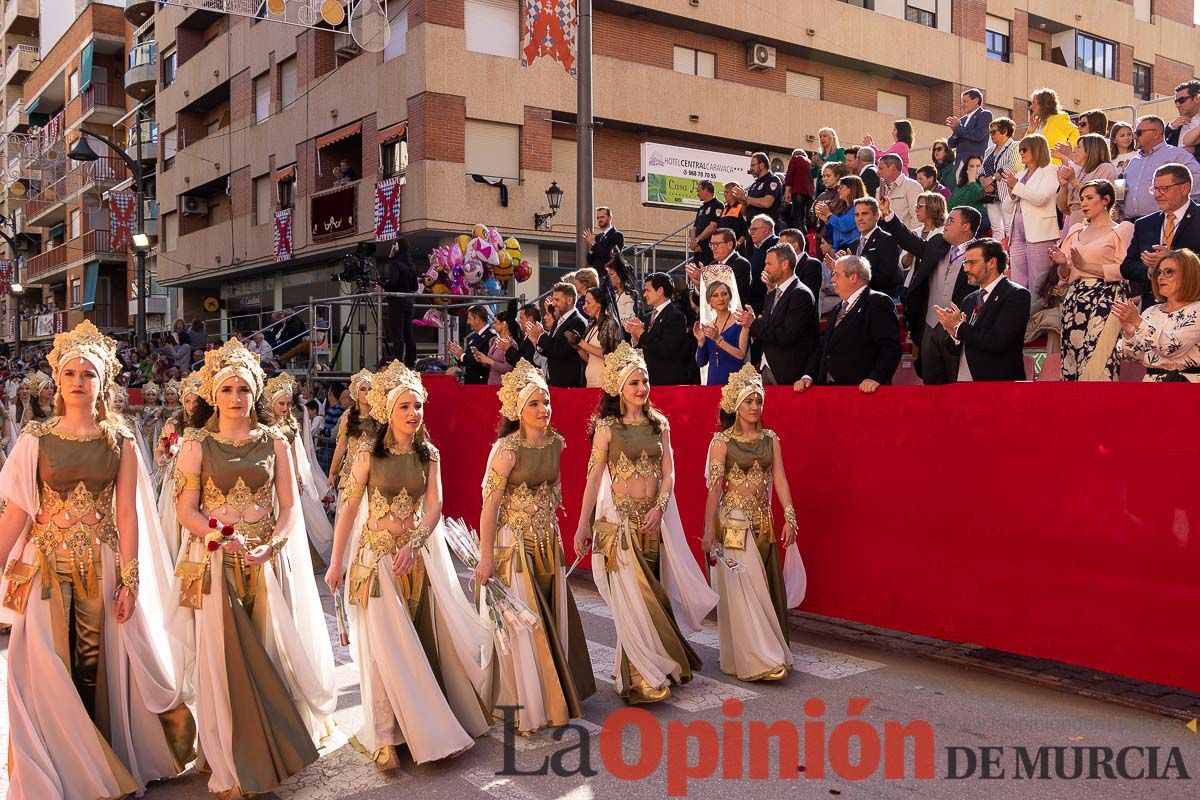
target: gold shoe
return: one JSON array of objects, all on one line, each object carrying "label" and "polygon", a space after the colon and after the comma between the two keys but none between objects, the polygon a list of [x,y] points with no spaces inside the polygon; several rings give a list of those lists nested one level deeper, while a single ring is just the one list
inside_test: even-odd
[{"label": "gold shoe", "polygon": [[626,700],[630,705],[660,702],[671,696],[670,686],[666,685],[660,688],[651,687],[645,679],[640,676],[636,676],[635,681],[630,688]]},{"label": "gold shoe", "polygon": [[790,670],[786,665],[780,665],[759,675],[743,679],[742,680],[746,682],[773,681],[781,680],[787,676]]}]

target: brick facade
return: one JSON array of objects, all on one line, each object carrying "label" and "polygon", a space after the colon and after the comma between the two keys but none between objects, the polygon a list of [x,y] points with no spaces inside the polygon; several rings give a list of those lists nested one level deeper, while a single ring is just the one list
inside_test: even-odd
[{"label": "brick facade", "polygon": [[[24,82],[24,95],[27,101],[41,93],[50,82],[68,62],[79,60],[78,52],[86,41],[98,33],[121,39],[125,38],[126,23],[123,14],[123,7],[90,3]],[[117,81],[123,73],[123,63],[116,74],[110,69],[110,80]]]},{"label": "brick facade", "polygon": [[1154,0],[1153,7],[1153,14],[1190,26],[1194,25],[1194,0]]},{"label": "brick facade", "polygon": [[1117,58],[1117,81],[1131,86],[1133,82],[1133,69],[1134,55],[1132,46],[1125,44],[1119,44]]},{"label": "brick facade", "polygon": [[1029,27],[1029,16],[1027,11],[1015,9],[1011,26],[1010,43],[1011,52],[1015,54],[1028,55]]},{"label": "brick facade", "polygon": [[427,23],[459,28],[465,28],[465,5],[464,0],[410,0],[408,7],[408,24],[410,30],[423,23]]},{"label": "brick facade", "polygon": [[551,169],[552,146],[551,144],[553,124],[551,120],[552,111],[549,109],[524,106],[524,121],[521,131],[521,145],[520,162],[522,170],[547,171]]},{"label": "brick facade", "polygon": [[968,40],[981,43],[985,42],[987,0],[955,0],[952,4],[952,33]]},{"label": "brick facade", "polygon": [[1161,55],[1156,55],[1153,66],[1152,79],[1152,95],[1157,96],[1174,96],[1174,86],[1193,78],[1195,74],[1194,68],[1187,64],[1176,61]]},{"label": "brick facade", "polygon": [[307,30],[296,36],[297,50],[297,84],[298,92],[302,92],[307,85],[313,82],[336,68],[336,48],[335,33],[325,30]]},{"label": "brick facade", "polygon": [[245,124],[252,116],[254,112],[254,92],[253,79],[248,68],[233,76],[230,81],[230,115],[234,124]]},{"label": "brick facade", "polygon": [[230,191],[231,213],[233,218],[253,214],[253,183],[249,166],[234,171],[230,175]]},{"label": "brick facade", "polygon": [[464,97],[430,92],[426,92],[407,98],[407,104],[409,127],[408,134],[410,162],[425,159],[465,163],[465,135],[466,103]]},{"label": "brick facade", "polygon": [[176,49],[177,69],[182,67],[188,61],[202,50],[205,45],[205,41],[203,31],[190,28],[180,27],[176,29]]}]

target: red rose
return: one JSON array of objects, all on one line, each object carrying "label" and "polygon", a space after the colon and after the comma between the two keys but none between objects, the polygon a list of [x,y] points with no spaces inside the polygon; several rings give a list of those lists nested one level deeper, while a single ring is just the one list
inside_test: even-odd
[{"label": "red rose", "polygon": [[171,445],[175,445],[179,440],[178,434],[172,433],[169,438]]},{"label": "red rose", "polygon": [[220,548],[221,546],[220,542],[216,540],[211,540],[206,543],[207,549],[210,552],[214,552]]},{"label": "red rose", "polygon": [[222,536],[226,537],[230,537],[235,533],[235,529],[233,525],[229,524],[226,524],[222,527],[221,532]]},{"label": "red rose", "polygon": [[208,527],[211,529],[216,529],[218,526],[218,521],[214,518],[209,518],[208,523]]}]

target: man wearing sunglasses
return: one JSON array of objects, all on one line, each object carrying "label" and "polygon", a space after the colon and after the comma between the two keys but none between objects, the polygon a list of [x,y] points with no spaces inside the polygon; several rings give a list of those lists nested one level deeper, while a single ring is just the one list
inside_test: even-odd
[{"label": "man wearing sunglasses", "polygon": [[1172,163],[1183,165],[1191,175],[1191,196],[1193,200],[1200,200],[1200,163],[1185,149],[1168,144],[1165,140],[1165,124],[1162,118],[1149,114],[1138,119],[1134,129],[1135,143],[1138,151],[1128,164],[1125,172],[1126,188],[1123,210],[1126,219],[1133,221],[1159,210],[1159,206],[1152,192],[1156,171],[1161,166]]},{"label": "man wearing sunglasses", "polygon": [[[1134,234],[1121,268],[1122,276],[1131,282],[1131,296],[1142,295],[1142,309],[1147,308],[1155,303],[1149,284],[1149,271],[1153,270],[1166,252],[1181,248],[1200,249],[1200,205],[1190,196],[1195,187],[1193,175],[1185,165],[1170,163],[1156,168],[1150,193],[1157,210],[1142,217],[1135,222]],[[1127,190],[1126,201],[1130,198]]]},{"label": "man wearing sunglasses", "polygon": [[1179,116],[1166,127],[1166,141],[1170,144],[1184,148],[1195,156],[1200,145],[1200,80],[1192,79],[1176,86],[1174,103]]}]

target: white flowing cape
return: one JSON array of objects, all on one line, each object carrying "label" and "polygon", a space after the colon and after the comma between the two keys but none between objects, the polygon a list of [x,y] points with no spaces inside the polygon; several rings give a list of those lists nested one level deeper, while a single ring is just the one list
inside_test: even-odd
[{"label": "white flowing cape", "polygon": [[[99,591],[106,604],[103,650],[111,716],[112,750],[138,783],[139,796],[149,781],[176,775],[158,715],[191,701],[191,686],[185,678],[186,654],[192,638],[185,620],[175,612],[174,567],[158,522],[153,493],[139,450],[134,449],[137,460],[136,504],[140,587],[134,614],[122,625],[113,620],[108,602],[118,587],[113,558],[103,557]],[[8,695],[10,759],[15,768],[8,796],[12,800],[113,796],[120,793],[113,780],[95,730],[67,669],[55,650],[50,602],[41,599],[41,573],[35,576],[24,615],[0,609],[0,621],[13,624],[8,650]],[[0,495],[26,512],[30,519],[8,557],[37,564],[37,547],[28,534],[40,506],[37,472],[39,438],[22,434],[0,474]],[[0,580],[0,595],[8,591],[8,580]]]},{"label": "white flowing cape", "polygon": [[[280,570],[272,560],[262,564],[260,591],[266,591],[271,621],[264,646],[289,692],[316,746],[331,732],[337,689],[330,635],[318,593],[297,498],[294,494],[296,506],[292,524],[279,533],[286,537],[286,545],[277,558]],[[194,542],[187,535],[180,551],[180,558],[208,558],[212,576],[210,594],[205,595],[201,610],[178,609],[195,620],[196,642],[190,661],[196,665],[196,718],[207,767],[213,771],[208,786],[213,791],[225,791],[237,783],[232,756],[234,746],[225,657],[223,602],[224,583],[222,564],[223,550],[207,553],[202,542]],[[176,600],[180,585],[176,580]]]},{"label": "white flowing cape", "polygon": [[317,552],[327,565],[331,555],[334,531],[322,504],[322,494],[327,484],[327,479],[317,464],[314,474],[315,458],[311,457],[304,441],[304,433],[296,433],[291,445],[295,452],[294,462],[303,490],[299,498],[307,534]]},{"label": "white flowing cape", "polygon": [[[462,590],[444,536],[443,521],[439,521],[421,553],[432,590],[439,656],[446,695],[439,688],[407,608],[391,579],[390,557],[380,560],[380,596],[369,598],[369,610],[349,603],[349,579],[343,582],[352,652],[360,673],[363,724],[356,737],[365,749],[373,752],[390,743],[392,720],[376,716],[381,711],[395,715],[416,764],[451,756],[473,745],[471,737],[463,729],[460,720],[482,719],[479,697],[486,701],[490,693],[493,631],[490,622],[486,624]],[[352,535],[343,565],[346,576],[367,521],[368,504],[362,501],[352,525]],[[482,722],[482,729],[471,732],[480,736],[488,727]],[[372,685],[377,675],[382,686]]]}]

